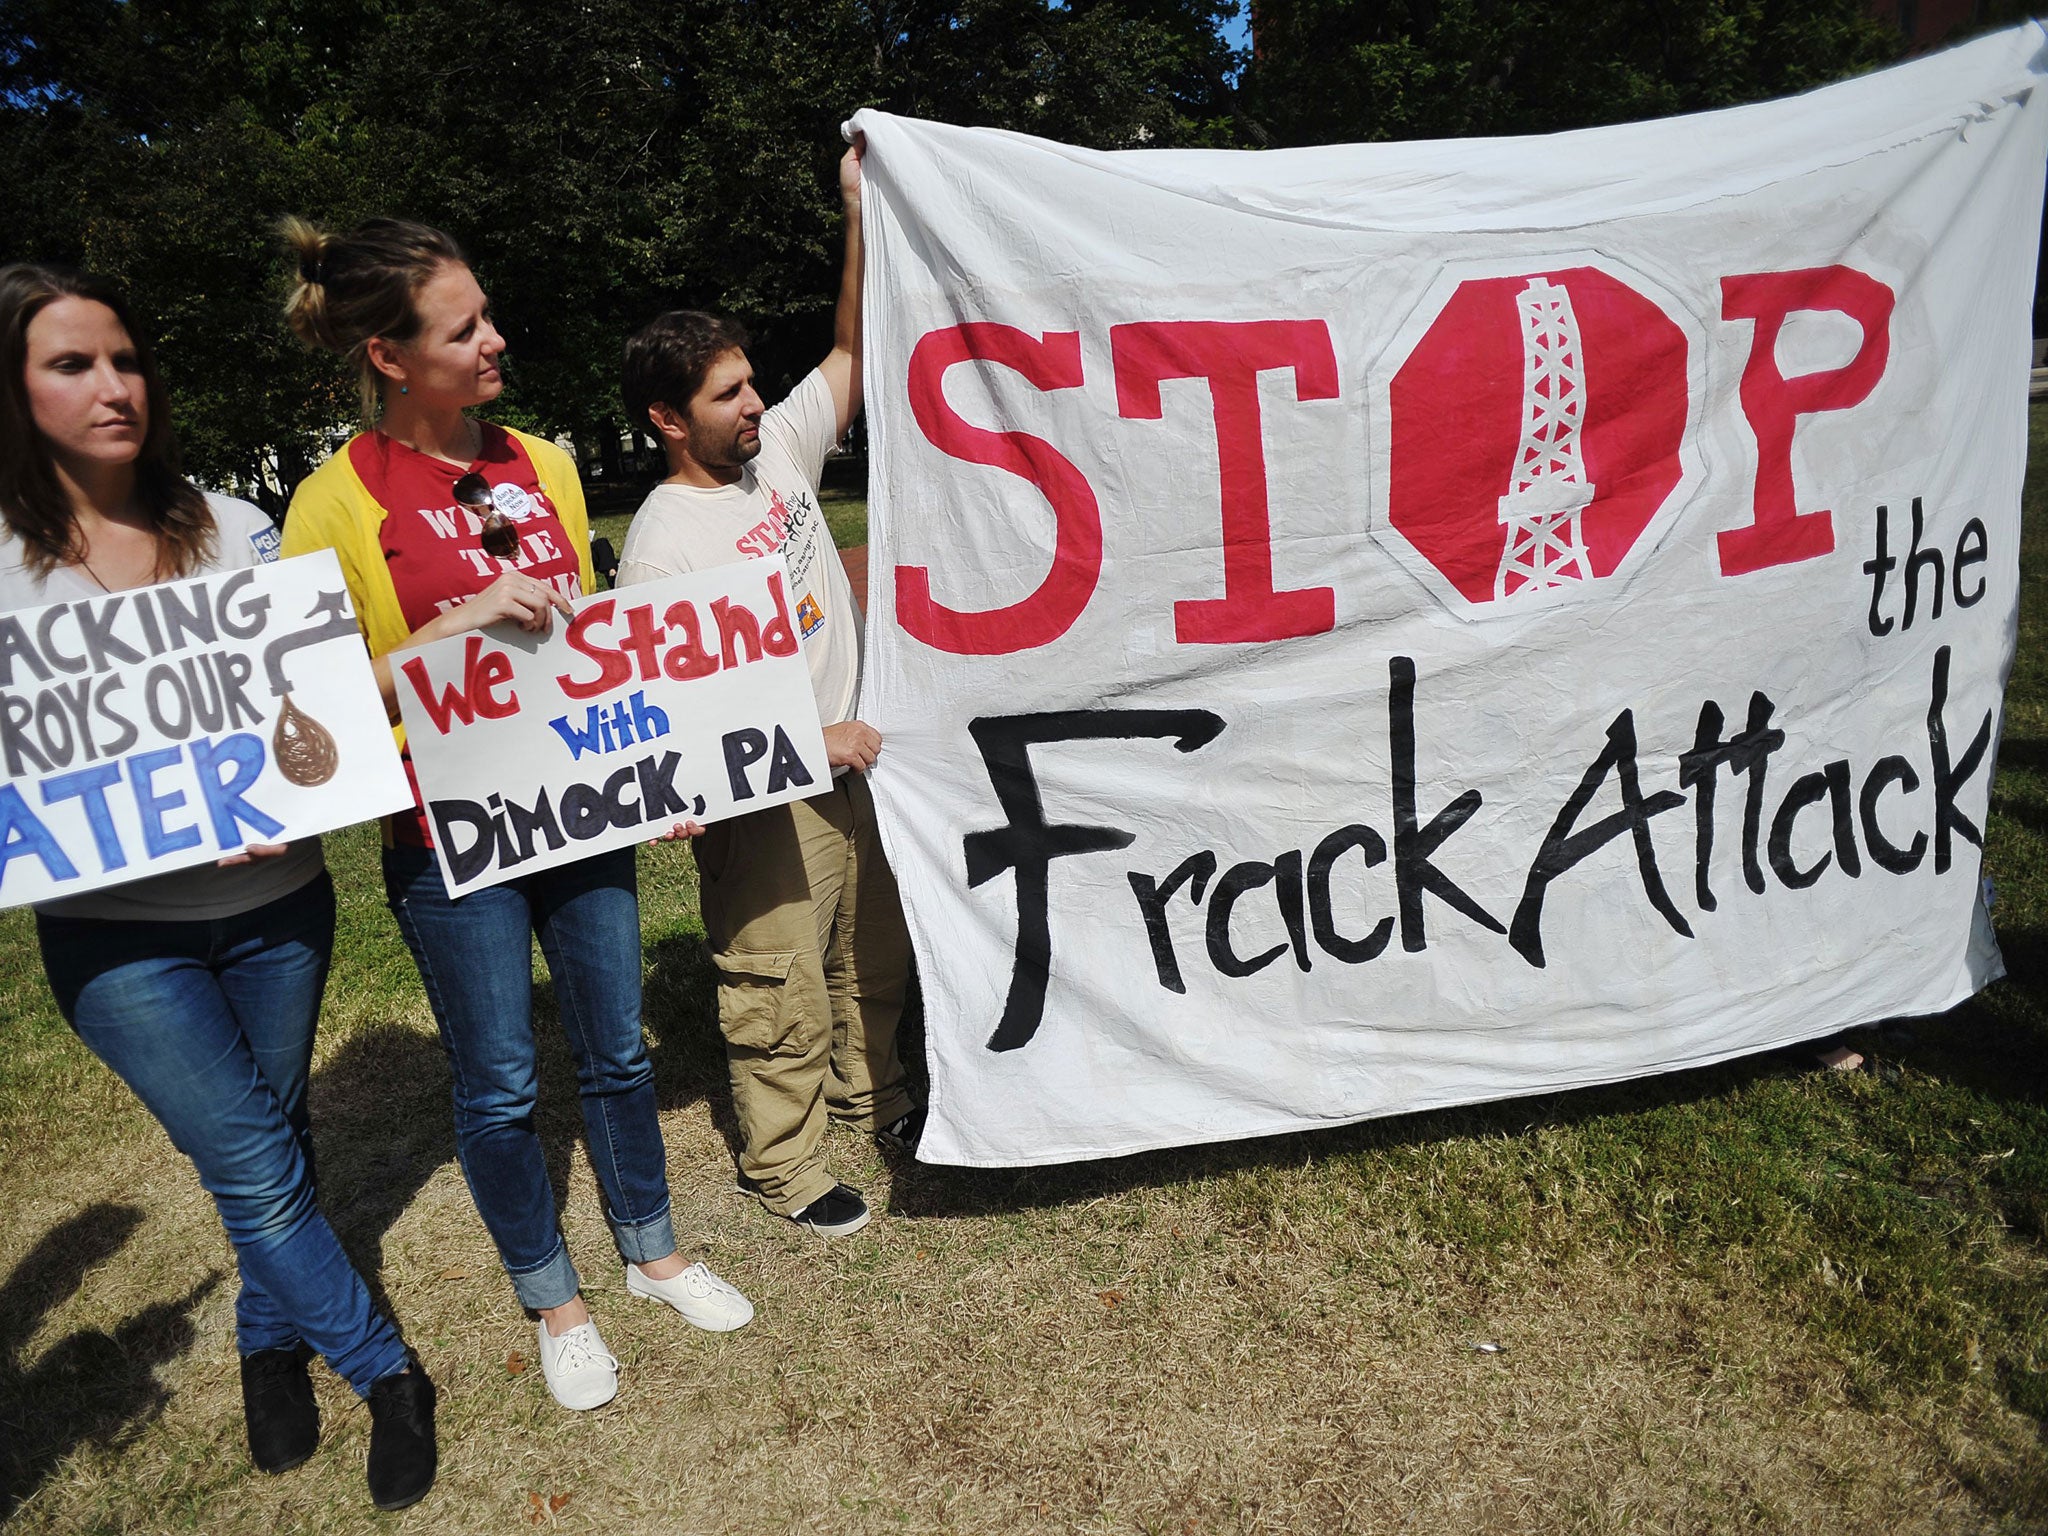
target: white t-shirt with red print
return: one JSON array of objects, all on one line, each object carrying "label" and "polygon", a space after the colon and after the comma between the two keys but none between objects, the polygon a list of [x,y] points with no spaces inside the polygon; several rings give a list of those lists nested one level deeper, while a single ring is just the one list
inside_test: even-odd
[{"label": "white t-shirt with red print", "polygon": [[836,437],[837,411],[828,382],[815,370],[761,420],[761,450],[733,485],[711,488],[661,484],[643,502],[627,530],[617,583],[622,586],[781,552],[789,568],[791,608],[798,625],[822,723],[828,726],[856,718],[859,698],[862,620],[843,566],[819,508],[818,487],[825,459]]}]

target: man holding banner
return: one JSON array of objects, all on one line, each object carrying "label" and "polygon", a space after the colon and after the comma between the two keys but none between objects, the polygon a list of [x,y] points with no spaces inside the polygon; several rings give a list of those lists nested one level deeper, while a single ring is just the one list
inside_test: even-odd
[{"label": "man holding banner", "polygon": [[714,824],[695,844],[707,934],[719,972],[720,1016],[742,1136],[741,1175],[769,1209],[827,1237],[858,1231],[870,1218],[863,1198],[827,1173],[821,1150],[827,1115],[875,1132],[885,1146],[913,1145],[922,1116],[909,1096],[894,1042],[909,970],[909,946],[894,879],[882,850],[864,774],[880,752],[881,736],[857,717],[862,617],[817,501],[823,460],[859,410],[861,398],[860,145],[840,162],[846,241],[833,350],[781,405],[768,412],[753,387],[743,332],[726,319],[690,312],[664,313],[627,340],[623,386],[629,416],[648,421],[663,441],[671,474],[640,506],[621,553],[620,587],[778,552],[787,558],[790,586],[834,776],[826,794]]}]

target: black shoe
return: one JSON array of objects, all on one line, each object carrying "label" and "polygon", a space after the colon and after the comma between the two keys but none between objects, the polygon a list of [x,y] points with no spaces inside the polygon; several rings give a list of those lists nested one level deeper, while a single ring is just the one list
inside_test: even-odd
[{"label": "black shoe", "polygon": [[870,1221],[870,1211],[860,1193],[842,1184],[836,1184],[834,1188],[809,1205],[789,1215],[790,1220],[824,1236],[837,1236],[850,1234],[863,1228]]},{"label": "black shoe", "polygon": [[427,1493],[436,1478],[437,1454],[434,1418],[436,1389],[416,1357],[408,1370],[381,1378],[373,1385],[367,1401],[373,1420],[367,1465],[367,1481],[373,1502],[379,1510],[397,1511],[415,1504]]},{"label": "black shoe", "polygon": [[262,1350],[241,1357],[240,1370],[247,1437],[253,1462],[260,1471],[274,1475],[304,1463],[316,1449],[319,1437],[319,1417],[302,1346]]},{"label": "black shoe", "polygon": [[874,1132],[874,1139],[879,1149],[886,1153],[915,1155],[926,1123],[927,1111],[922,1107],[917,1107]]}]

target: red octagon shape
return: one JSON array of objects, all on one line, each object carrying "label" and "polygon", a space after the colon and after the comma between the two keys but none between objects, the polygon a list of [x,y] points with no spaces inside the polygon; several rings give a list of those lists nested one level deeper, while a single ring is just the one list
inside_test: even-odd
[{"label": "red octagon shape", "polygon": [[1594,580],[1612,575],[1679,483],[1688,401],[1686,336],[1655,302],[1612,275],[1590,266],[1466,281],[1459,285],[1392,379],[1388,518],[1394,528],[1472,604],[1491,603],[1507,536],[1497,506],[1510,484],[1521,436],[1524,368],[1517,295],[1538,275],[1567,289],[1580,333],[1585,398],[1578,442],[1586,478],[1596,493],[1579,518]]}]

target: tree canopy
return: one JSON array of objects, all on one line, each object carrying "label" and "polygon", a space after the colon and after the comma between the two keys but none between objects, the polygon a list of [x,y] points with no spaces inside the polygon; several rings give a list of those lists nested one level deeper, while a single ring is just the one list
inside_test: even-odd
[{"label": "tree canopy", "polygon": [[1555,4],[1540,0],[1389,0],[1362,6],[1343,0],[1260,0],[1260,56],[1247,79],[1247,106],[1280,144],[1541,133],[1716,108],[1805,89],[1895,60],[1903,46],[1898,31],[1874,19],[1867,0],[1610,0],[1601,4]]},{"label": "tree canopy", "polygon": [[355,404],[336,360],[306,355],[280,320],[288,273],[274,226],[289,211],[341,228],[382,212],[443,226],[469,250],[512,348],[503,419],[613,445],[624,423],[615,377],[623,333],[660,308],[681,304],[733,313],[754,329],[756,366],[773,392],[826,348],[840,234],[832,171],[842,120],[860,107],[1022,131],[1098,147],[1240,146],[1546,130],[1718,105],[1800,88],[1888,60],[1900,44],[1857,0],[1624,0],[1563,6],[1538,0],[1259,0],[1257,58],[1237,54],[1221,33],[1238,0],[229,0],[0,0],[0,181],[9,189],[0,258],[70,261],[122,278],[155,331],[193,473],[256,493],[274,510]]}]

